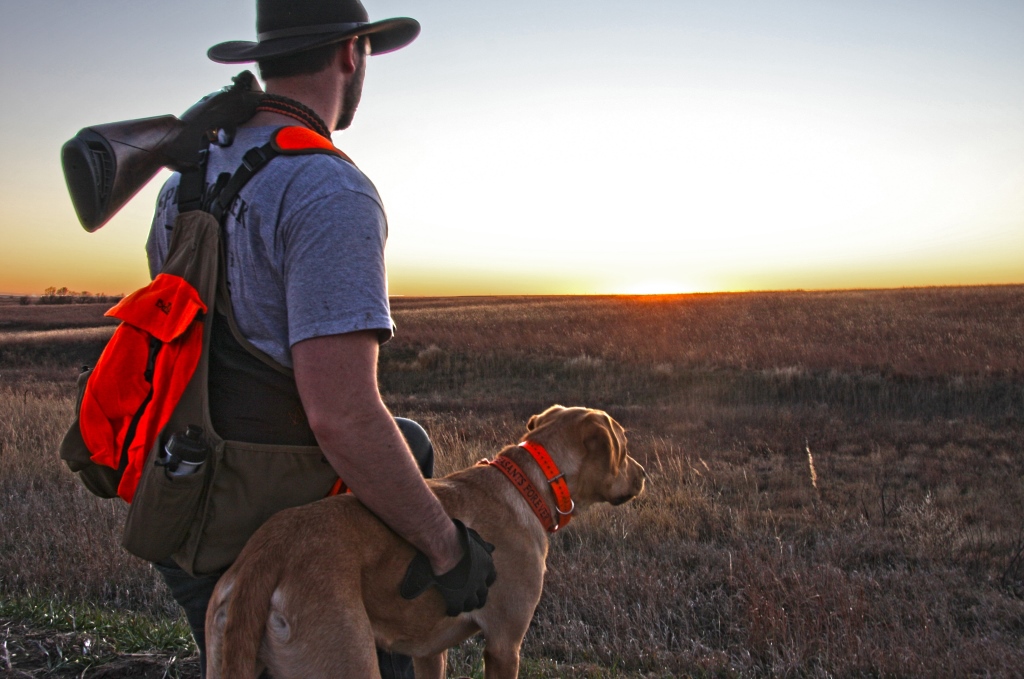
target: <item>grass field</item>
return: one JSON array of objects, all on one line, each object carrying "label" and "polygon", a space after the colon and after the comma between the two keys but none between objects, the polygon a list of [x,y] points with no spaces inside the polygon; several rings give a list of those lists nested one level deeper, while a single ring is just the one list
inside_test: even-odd
[{"label": "grass field", "polygon": [[[812,293],[802,292],[654,297],[397,298],[392,301],[399,335],[382,349],[380,382],[394,413],[419,419],[433,436],[442,473],[465,466],[519,437],[528,416],[554,403],[605,408],[628,429],[632,452],[650,472],[646,496],[620,508],[596,508],[553,539],[545,592],[524,646],[523,677],[869,677],[1021,676],[1024,650],[1024,286]],[[0,655],[0,671],[17,676],[197,676],[186,629],[148,565],[125,554],[117,545],[124,507],[88,496],[56,458],[55,449],[72,413],[71,387],[79,364],[93,362],[110,330],[98,304],[63,307],[0,306]],[[479,677],[480,642],[472,640],[453,652],[453,671]]]}]

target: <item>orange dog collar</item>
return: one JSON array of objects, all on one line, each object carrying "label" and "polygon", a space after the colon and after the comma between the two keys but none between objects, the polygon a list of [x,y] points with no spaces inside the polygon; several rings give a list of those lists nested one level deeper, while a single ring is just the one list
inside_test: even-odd
[{"label": "orange dog collar", "polygon": [[518,465],[508,457],[504,455],[486,463],[499,469],[511,482],[524,498],[548,532],[554,533],[569,523],[575,507],[566,481],[551,457],[544,447],[533,441],[524,441],[518,445],[529,452],[544,474],[555,498],[557,519],[552,514],[541,494]]}]

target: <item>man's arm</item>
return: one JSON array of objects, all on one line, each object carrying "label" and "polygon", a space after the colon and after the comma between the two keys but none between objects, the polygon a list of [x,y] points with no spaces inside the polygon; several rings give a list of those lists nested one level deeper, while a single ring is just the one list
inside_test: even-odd
[{"label": "man's arm", "polygon": [[327,459],[359,500],[388,526],[427,556],[435,574],[447,573],[457,565],[464,554],[456,528],[424,481],[403,437],[379,395],[376,375],[378,344],[376,330],[311,338],[297,343],[291,348],[296,384],[311,427]]}]

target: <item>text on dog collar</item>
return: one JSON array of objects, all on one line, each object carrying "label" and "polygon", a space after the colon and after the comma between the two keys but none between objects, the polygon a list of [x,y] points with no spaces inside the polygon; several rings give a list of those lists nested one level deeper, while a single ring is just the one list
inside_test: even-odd
[{"label": "text on dog collar", "polygon": [[504,454],[488,463],[492,466],[497,467],[512,483],[528,503],[547,531],[553,533],[568,524],[575,507],[566,481],[551,457],[544,447],[533,441],[525,441],[518,445],[529,452],[544,474],[555,497],[557,520],[552,514],[542,496],[519,466]]}]

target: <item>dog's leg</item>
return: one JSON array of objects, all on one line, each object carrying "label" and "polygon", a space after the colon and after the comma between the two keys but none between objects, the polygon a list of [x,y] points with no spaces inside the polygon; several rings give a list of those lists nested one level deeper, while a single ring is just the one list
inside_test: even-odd
[{"label": "dog's leg", "polygon": [[447,650],[437,655],[423,658],[414,658],[413,661],[416,679],[444,679],[446,672],[446,662]]},{"label": "dog's leg", "polygon": [[519,645],[510,646],[487,643],[484,652],[484,661],[485,679],[514,679],[518,676],[519,658]]},{"label": "dog's leg", "polygon": [[289,601],[287,596],[278,597],[268,621],[263,653],[270,675],[276,679],[381,679],[372,626],[356,593],[339,590],[332,592],[320,591],[318,595],[323,606],[319,607],[309,600]]},{"label": "dog's leg", "polygon": [[227,618],[227,610],[233,587],[233,575],[227,575],[221,579],[214,591],[209,604],[205,625],[206,658],[207,660],[206,675],[208,679],[220,679],[222,664],[222,639]]},{"label": "dog's leg", "polygon": [[355,634],[357,635],[326,638],[321,637],[311,644],[303,644],[301,649],[289,649],[300,652],[294,653],[283,653],[268,659],[267,668],[274,679],[381,679],[376,650],[372,635]]},{"label": "dog's leg", "polygon": [[[515,612],[498,607],[495,611],[499,616],[488,616],[492,623],[482,630],[485,640],[483,647],[483,679],[516,679],[519,675],[519,649],[525,636],[530,620],[529,616],[518,616]],[[542,594],[538,592],[535,600],[540,600]],[[497,624],[492,620],[497,618]]]}]

